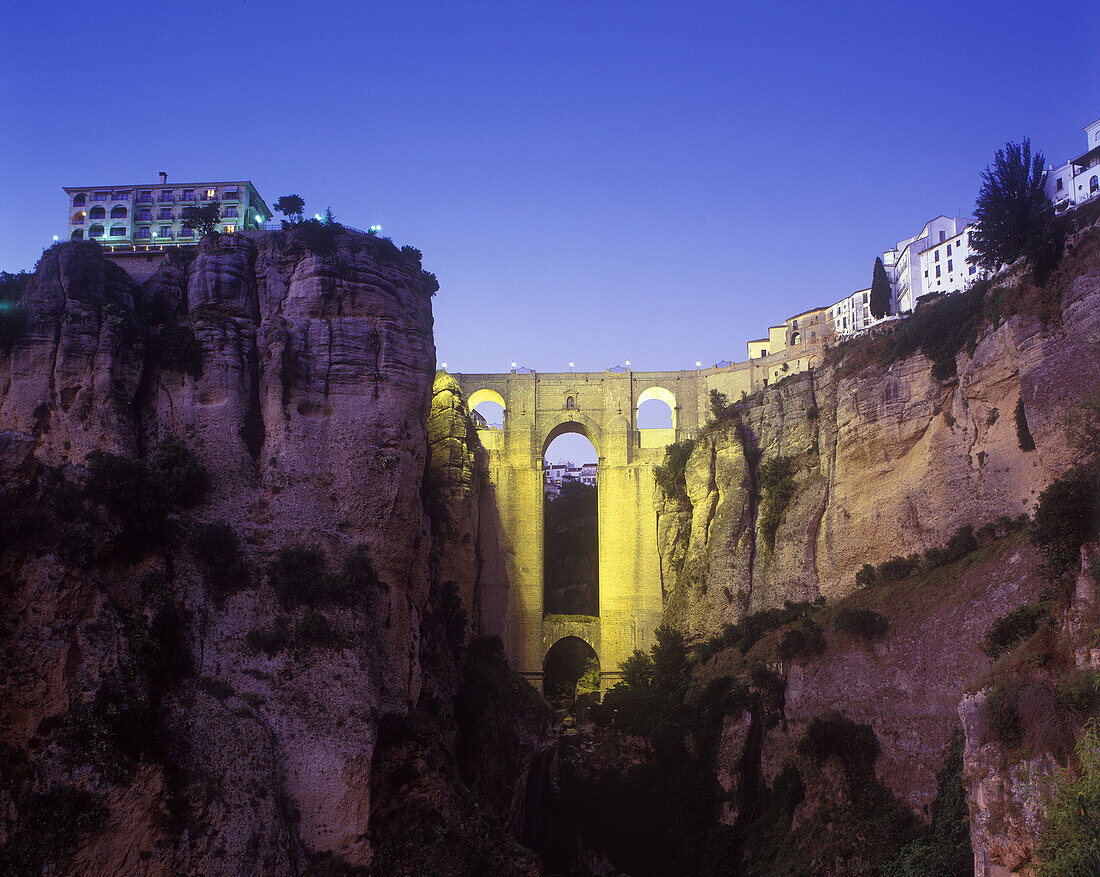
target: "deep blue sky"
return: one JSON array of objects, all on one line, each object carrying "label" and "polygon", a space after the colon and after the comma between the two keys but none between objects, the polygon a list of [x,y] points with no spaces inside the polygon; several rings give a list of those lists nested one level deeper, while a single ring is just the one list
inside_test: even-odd
[{"label": "deep blue sky", "polygon": [[438,356],[454,371],[503,371],[513,361],[541,371],[602,369],[629,360],[638,369],[673,369],[745,357],[745,340],[763,335],[769,323],[869,285],[874,256],[939,213],[971,212],[982,169],[1004,141],[1028,136],[1056,164],[1084,150],[1083,126],[1100,116],[1100,15],[1094,2],[869,4],[745,3],[348,3],[219,1],[10,4],[3,17],[8,36],[0,61],[0,270],[29,269],[65,221],[67,203],[60,186],[150,182],[164,169],[172,181],[251,178],[269,203],[288,191],[360,228],[379,222],[396,243],[417,245],[442,285],[435,306]]}]

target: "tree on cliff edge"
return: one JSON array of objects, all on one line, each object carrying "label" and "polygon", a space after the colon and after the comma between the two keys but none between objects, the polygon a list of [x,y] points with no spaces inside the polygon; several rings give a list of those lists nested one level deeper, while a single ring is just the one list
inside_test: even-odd
[{"label": "tree on cliff edge", "polygon": [[1061,253],[1064,236],[1045,188],[1044,155],[1039,151],[1032,157],[1030,141],[1025,137],[1021,144],[1010,142],[996,152],[993,164],[982,172],[982,184],[975,207],[976,227],[970,234],[970,245],[975,253],[969,260],[989,270],[1012,262],[1021,256],[1027,256],[1036,275],[1042,275],[1057,263]]},{"label": "tree on cliff edge", "polygon": [[288,219],[295,223],[299,223],[302,221],[305,207],[305,201],[298,194],[288,194],[280,197],[273,205],[273,209],[285,215]]},{"label": "tree on cliff edge", "polygon": [[220,203],[216,200],[212,200],[201,206],[192,206],[184,207],[182,213],[182,228],[196,230],[201,238],[217,233],[220,220]]},{"label": "tree on cliff edge", "polygon": [[873,273],[873,281],[871,287],[869,305],[871,313],[876,319],[880,319],[888,314],[890,309],[891,285],[883,264],[881,258],[876,258]]}]

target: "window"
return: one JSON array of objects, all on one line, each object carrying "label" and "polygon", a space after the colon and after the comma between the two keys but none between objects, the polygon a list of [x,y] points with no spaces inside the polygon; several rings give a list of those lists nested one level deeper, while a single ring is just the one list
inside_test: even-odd
[{"label": "window", "polygon": [[215,198],[216,194],[216,189],[210,188],[205,190],[205,199],[211,199]]},{"label": "window", "polygon": [[86,202],[86,197],[84,193],[79,193],[73,197],[73,206],[84,206]]},{"label": "window", "polygon": [[936,273],[936,277],[940,277],[941,275],[941,270],[940,266],[936,266],[935,273]]},{"label": "window", "polygon": [[179,238],[189,238],[193,237],[193,230],[188,228],[183,228],[179,233]]},{"label": "window", "polygon": [[172,220],[172,212],[170,208],[161,208],[158,213],[158,220]]},{"label": "window", "polygon": [[143,208],[138,211],[137,220],[140,221],[151,221],[151,210],[148,208]]},{"label": "window", "polygon": [[162,190],[158,200],[161,202],[170,202],[174,200],[172,196],[172,190]]},{"label": "window", "polygon": [[102,201],[107,200],[108,192],[103,191],[93,193],[92,201]]},{"label": "window", "polygon": [[952,254],[952,247],[951,243],[948,243],[946,249],[946,255],[950,257]]},{"label": "window", "polygon": [[125,218],[128,214],[127,208],[121,205],[117,205],[112,208],[111,215],[113,219]]},{"label": "window", "polygon": [[924,276],[926,279],[929,275],[929,272],[930,271],[926,270],[924,272]]},{"label": "window", "polygon": [[238,216],[238,212],[237,207],[227,207],[224,212],[225,218],[235,218]]},{"label": "window", "polygon": [[939,235],[939,240],[940,242],[944,242],[946,235],[945,231],[940,230]]},{"label": "window", "polygon": [[189,202],[193,202],[195,199],[194,189],[183,189],[181,197],[181,201]]},{"label": "window", "polygon": [[1063,191],[1063,179],[1059,177],[1056,181],[1056,191]]},{"label": "window", "polygon": [[83,211],[79,211],[73,215],[71,224],[76,225],[83,225],[85,221],[85,214]]},{"label": "window", "polygon": [[1092,175],[1090,182],[1090,194],[1097,192],[1100,188],[1100,182],[1097,175]]},{"label": "window", "polygon": [[972,265],[968,267],[970,268],[968,272],[970,276],[976,273],[976,267]]},{"label": "window", "polygon": [[148,203],[152,201],[152,194],[151,190],[139,190],[138,200],[139,203]]},{"label": "window", "polygon": [[237,230],[237,226],[233,224],[227,224],[224,229],[224,233],[228,234],[232,234]]},{"label": "window", "polygon": [[575,409],[575,402],[574,397],[568,396],[566,399],[565,409]]},{"label": "window", "polygon": [[766,357],[767,355],[767,350],[765,350],[767,349],[761,350],[760,355],[762,357]]},{"label": "window", "polygon": [[147,240],[151,238],[151,232],[149,228],[142,228],[137,230],[135,237],[136,239]]},{"label": "window", "polygon": [[94,219],[100,219],[105,217],[105,209],[100,206],[96,206],[90,209],[90,217]]},{"label": "window", "polygon": [[110,236],[115,237],[120,237],[125,236],[125,228],[122,226],[113,226],[110,233]]},{"label": "window", "polygon": [[83,240],[84,234],[83,229],[77,229],[72,232],[71,240],[77,241]]},{"label": "window", "polygon": [[102,237],[104,233],[104,227],[98,224],[94,224],[89,229],[89,237],[94,238]]},{"label": "window", "polygon": [[953,271],[953,260],[948,260],[947,265],[947,267],[949,272]]},{"label": "window", "polygon": [[934,258],[936,262],[940,262],[940,251],[937,249],[934,253]]},{"label": "window", "polygon": [[171,226],[160,226],[158,236],[162,238],[171,238]]},{"label": "window", "polygon": [[113,200],[129,200],[131,195],[131,191],[116,191],[113,195]]}]

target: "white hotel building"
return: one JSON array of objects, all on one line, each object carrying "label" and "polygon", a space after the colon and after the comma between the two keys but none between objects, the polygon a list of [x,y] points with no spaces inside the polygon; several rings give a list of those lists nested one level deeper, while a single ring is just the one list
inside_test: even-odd
[{"label": "white hotel building", "polygon": [[197,233],[182,226],[184,207],[204,205],[216,200],[220,203],[220,232],[229,233],[239,230],[263,229],[272,213],[250,181],[212,182],[168,184],[166,174],[161,172],[159,184],[70,187],[62,187],[69,197],[68,236],[69,240],[96,240],[112,251],[143,251],[197,243]]},{"label": "white hotel building", "polygon": [[1092,199],[1100,195],[1100,118],[1085,128],[1087,150],[1083,154],[1056,169],[1052,167],[1048,171],[1046,183],[1046,193],[1058,209],[1063,209]]}]

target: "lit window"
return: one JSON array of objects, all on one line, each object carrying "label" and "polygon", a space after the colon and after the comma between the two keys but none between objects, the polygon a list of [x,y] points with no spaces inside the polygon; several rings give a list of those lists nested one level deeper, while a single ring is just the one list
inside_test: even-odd
[{"label": "lit window", "polygon": [[226,225],[224,231],[228,234],[234,233],[237,229],[236,225],[230,224]]},{"label": "lit window", "polygon": [[205,197],[208,199],[213,199],[216,195],[216,189],[210,188],[205,191]]}]

